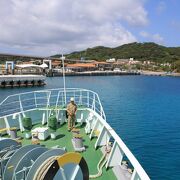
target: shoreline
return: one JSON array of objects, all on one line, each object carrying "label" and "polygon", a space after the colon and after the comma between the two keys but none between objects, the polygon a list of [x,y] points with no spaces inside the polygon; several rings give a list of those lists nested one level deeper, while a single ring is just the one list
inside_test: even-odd
[{"label": "shoreline", "polygon": [[167,76],[180,77],[180,73],[169,73],[161,71],[162,72],[148,71],[143,71],[142,70],[141,75],[154,76]]},{"label": "shoreline", "polygon": [[[162,72],[150,71],[86,71],[84,72],[65,72],[65,75],[68,76],[116,76],[133,75],[137,75],[154,76],[167,76],[180,77],[180,73],[171,73],[160,71]],[[0,75],[0,82],[2,82],[2,78],[3,79],[7,81],[13,80],[14,81],[21,80],[25,78],[26,81],[26,79],[31,80],[36,79],[39,77],[44,77],[45,80],[45,77],[58,77],[58,76],[62,77],[63,75],[63,73],[61,72],[51,72],[51,74],[41,75],[43,74],[28,74],[16,75],[18,74],[12,75]]]},{"label": "shoreline", "polygon": [[[143,71],[139,72],[135,71],[130,72],[120,71],[114,72],[116,71],[88,71],[86,72],[66,72],[65,75],[68,76],[115,76],[120,75],[118,76],[125,75],[137,75],[154,76],[165,76],[180,77],[180,73],[171,73],[163,72],[147,71]],[[63,73],[53,73],[53,77],[62,76],[63,76]]]},{"label": "shoreline", "polygon": [[[88,71],[84,72],[66,72],[65,75],[68,76],[106,76],[121,75],[140,75],[140,72],[128,72],[116,71],[118,72],[112,71]],[[53,75],[54,77],[59,76],[63,76],[63,73],[53,73]]]}]

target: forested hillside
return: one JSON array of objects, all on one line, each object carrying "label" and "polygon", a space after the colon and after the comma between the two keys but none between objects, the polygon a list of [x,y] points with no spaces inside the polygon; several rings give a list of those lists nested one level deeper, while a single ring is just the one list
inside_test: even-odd
[{"label": "forested hillside", "polygon": [[141,61],[147,60],[161,62],[173,62],[179,60],[180,60],[180,47],[167,47],[163,46],[153,43],[129,43],[131,44],[127,44],[113,48],[106,47],[100,46],[92,48],[89,48],[83,51],[76,52],[66,55],[67,58],[78,58],[78,59],[82,57],[85,59],[91,59],[103,61],[109,58],[124,59],[130,58],[132,57],[137,60],[143,60]]}]

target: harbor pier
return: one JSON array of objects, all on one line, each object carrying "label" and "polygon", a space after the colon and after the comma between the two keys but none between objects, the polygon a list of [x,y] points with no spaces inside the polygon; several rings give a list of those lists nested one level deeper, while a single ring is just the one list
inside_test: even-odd
[{"label": "harbor pier", "polygon": [[[120,71],[115,72],[117,71],[87,71],[85,72],[66,72],[66,74],[65,72],[66,76],[110,76],[125,75],[140,75],[140,72],[132,72],[124,71],[126,72]],[[63,76],[63,73],[61,72],[53,72],[53,76]]]}]

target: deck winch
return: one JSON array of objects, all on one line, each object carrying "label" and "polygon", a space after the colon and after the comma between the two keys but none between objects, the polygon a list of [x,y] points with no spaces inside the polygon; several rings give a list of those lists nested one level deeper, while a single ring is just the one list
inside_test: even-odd
[{"label": "deck winch", "polygon": [[58,179],[67,180],[71,179],[84,180],[89,179],[89,172],[87,164],[83,157],[79,153],[73,152],[68,153],[62,148],[55,148],[49,149],[43,146],[39,145],[29,145],[21,146],[21,144],[16,141],[12,139],[6,138],[8,139],[1,139],[0,142],[0,179],[5,180],[20,180],[18,179],[25,180],[54,180]]}]

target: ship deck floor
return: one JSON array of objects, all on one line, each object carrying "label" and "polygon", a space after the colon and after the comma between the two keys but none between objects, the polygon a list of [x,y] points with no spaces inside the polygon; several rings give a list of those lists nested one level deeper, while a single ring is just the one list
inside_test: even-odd
[{"label": "ship deck floor", "polygon": [[[87,163],[89,168],[89,172],[91,175],[97,173],[97,165],[103,154],[99,147],[96,151],[94,147],[96,140],[96,138],[92,138],[94,139],[90,140],[89,136],[85,134],[84,128],[85,127],[76,125],[80,130],[80,132],[83,137],[83,143],[86,148],[86,151],[82,152],[81,153],[81,154],[85,159]],[[68,152],[74,152],[74,150],[71,139],[72,139],[72,133],[67,131],[67,123],[65,123],[58,128],[57,133],[57,137],[55,140],[51,140],[50,138],[44,141],[40,141],[41,146],[42,145],[44,145],[49,148],[50,148],[54,146],[65,147]],[[103,169],[103,173],[101,177],[95,178],[98,180],[112,180],[117,179],[114,174],[111,168],[107,170],[106,171],[105,166]],[[28,140],[28,139],[23,138],[22,140],[22,144],[24,145],[31,144],[31,139]],[[18,136],[24,137],[23,136],[25,135],[19,131],[18,132]],[[37,127],[41,127],[43,126],[39,124],[35,124],[33,128]]]}]

